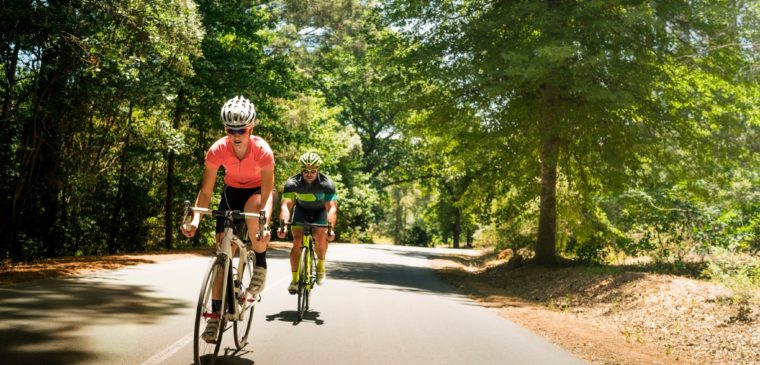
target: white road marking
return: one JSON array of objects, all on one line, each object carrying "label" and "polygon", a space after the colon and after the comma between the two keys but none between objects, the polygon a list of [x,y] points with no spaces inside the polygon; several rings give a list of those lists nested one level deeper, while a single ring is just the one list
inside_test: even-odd
[{"label": "white road marking", "polygon": [[[194,334],[191,332],[181,338],[173,344],[169,346],[163,350],[157,353],[142,363],[142,365],[157,365],[163,363],[167,359],[172,356],[188,344],[193,341]],[[279,286],[283,281],[291,279],[290,277],[286,275],[279,280],[273,284],[268,285],[261,294],[266,293],[270,289]]]}]

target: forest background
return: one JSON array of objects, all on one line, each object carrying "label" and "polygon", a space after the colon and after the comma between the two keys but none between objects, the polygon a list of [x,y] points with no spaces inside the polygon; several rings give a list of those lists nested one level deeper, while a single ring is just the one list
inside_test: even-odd
[{"label": "forest background", "polygon": [[[183,201],[195,199],[207,148],[224,133],[217,113],[227,98],[243,94],[255,103],[258,114],[255,133],[267,140],[275,152],[277,189],[298,170],[297,157],[309,149],[325,159],[324,172],[335,180],[340,196],[339,240],[353,242],[391,241],[395,244],[510,248],[538,264],[553,265],[570,260],[590,265],[623,262],[641,257],[676,268],[697,263],[703,275],[749,291],[760,286],[760,3],[748,0],[596,1],[547,0],[543,1],[364,1],[58,0],[12,0],[0,9],[0,96],[3,102],[0,117],[0,259],[27,261],[42,258],[154,251],[212,245],[210,233],[186,241],[179,233]],[[211,232],[209,218],[201,230]]]}]

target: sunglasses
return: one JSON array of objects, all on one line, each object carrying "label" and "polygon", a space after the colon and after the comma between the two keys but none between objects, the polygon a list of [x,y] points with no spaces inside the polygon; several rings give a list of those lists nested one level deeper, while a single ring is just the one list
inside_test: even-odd
[{"label": "sunglasses", "polygon": [[227,128],[226,130],[227,134],[234,135],[241,135],[245,134],[248,130],[248,128],[236,129]]},{"label": "sunglasses", "polygon": [[305,174],[313,174],[318,172],[318,170],[316,169],[302,169],[302,173]]}]

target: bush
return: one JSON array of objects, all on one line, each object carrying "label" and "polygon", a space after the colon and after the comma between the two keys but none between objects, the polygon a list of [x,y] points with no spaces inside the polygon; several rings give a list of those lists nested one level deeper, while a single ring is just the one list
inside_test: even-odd
[{"label": "bush", "polygon": [[726,286],[733,291],[733,301],[740,304],[745,304],[752,300],[760,301],[760,259],[753,256],[741,256],[729,253],[729,251],[723,250],[710,257],[707,267],[702,274],[711,280]]},{"label": "bush", "polygon": [[408,244],[416,246],[426,247],[430,244],[431,240],[431,236],[424,228],[419,225],[414,225],[409,231],[404,244]]}]

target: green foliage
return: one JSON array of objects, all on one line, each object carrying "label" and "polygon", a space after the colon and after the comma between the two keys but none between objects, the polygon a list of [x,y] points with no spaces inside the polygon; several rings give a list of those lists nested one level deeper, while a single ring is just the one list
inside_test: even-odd
[{"label": "green foliage", "polygon": [[[754,2],[636,2],[595,0],[518,2],[464,1],[294,1],[254,2],[116,0],[109,2],[10,2],[0,17],[0,98],[0,158],[6,162],[0,169],[0,235],[12,238],[0,244],[0,256],[27,259],[46,256],[151,250],[164,246],[166,217],[174,221],[182,201],[195,199],[206,149],[223,134],[218,116],[220,105],[231,96],[243,95],[253,100],[259,114],[254,132],[270,142],[276,157],[276,189],[297,170],[296,157],[309,149],[325,159],[324,171],[336,181],[340,195],[338,232],[344,240],[368,242],[373,229],[401,244],[430,245],[463,242],[509,248],[539,247],[536,231],[555,219],[556,253],[588,263],[602,263],[612,257],[650,255],[663,265],[708,257],[716,248],[751,255],[760,253],[760,97],[759,74],[760,14]],[[715,262],[707,275],[714,277],[755,277]],[[210,245],[210,233],[191,240],[180,240],[175,246]],[[542,164],[556,160],[556,180],[542,174]],[[557,204],[540,204],[555,189]],[[205,219],[201,230],[212,232],[212,220]],[[179,239],[176,227],[167,233]],[[556,152],[545,152],[553,142]]]},{"label": "green foliage", "polygon": [[407,235],[404,243],[416,246],[426,247],[431,244],[432,238],[431,236],[425,228],[418,224],[414,224]]},{"label": "green foliage", "polygon": [[116,241],[129,247],[145,239],[143,223],[130,221],[126,227],[134,232],[117,238],[116,224],[111,218],[124,213],[141,222],[153,204],[127,206],[127,202],[143,202],[150,185],[132,183],[153,180],[153,176],[141,174],[133,181],[126,181],[124,175],[132,166],[127,165],[146,155],[142,141],[134,135],[133,121],[139,118],[154,124],[167,114],[165,97],[175,79],[192,73],[190,58],[199,54],[199,44],[203,36],[195,3],[187,1],[132,1],[31,3],[25,7],[2,13],[3,37],[0,41],[3,75],[9,82],[3,83],[2,136],[2,154],[9,167],[2,176],[4,214],[0,228],[5,238],[2,248],[2,256],[24,257],[28,246],[40,245],[39,255],[51,256],[81,252],[102,252],[107,240],[115,247]]},{"label": "green foliage", "polygon": [[368,227],[376,220],[379,213],[379,208],[382,202],[382,197],[376,190],[371,188],[367,174],[358,173],[350,178],[350,183],[344,183],[342,178],[336,182],[340,196],[338,225],[336,229],[344,240],[348,241],[371,242],[371,237]]},{"label": "green foliage", "polygon": [[733,300],[739,304],[745,304],[751,300],[755,300],[760,301],[760,261],[756,257],[740,256],[733,254],[726,250],[717,249],[715,254],[711,256],[707,267],[702,274],[708,278],[718,283],[725,285],[733,291]]},{"label": "green foliage", "polygon": [[[482,220],[490,220],[496,212],[500,225],[512,226],[519,217],[539,217],[539,210],[527,209],[539,195],[538,178],[542,188],[557,188],[557,249],[587,261],[602,262],[609,250],[623,250],[630,253],[654,253],[663,260],[682,260],[686,254],[703,252],[720,237],[727,239],[727,230],[715,229],[714,219],[721,215],[727,222],[737,215],[719,208],[697,192],[693,181],[730,182],[734,175],[757,169],[757,127],[757,85],[746,72],[758,58],[755,46],[749,46],[757,37],[757,14],[746,2],[716,4],[680,2],[664,4],[605,1],[496,3],[477,1],[389,2],[384,9],[390,22],[406,36],[409,51],[400,64],[414,70],[408,76],[423,75],[425,89],[409,106],[425,117],[415,120],[414,130],[421,137],[435,136],[461,144],[452,162],[479,171],[476,196],[492,198],[480,206]],[[643,208],[637,211],[639,227],[620,227],[621,222],[601,209],[606,199],[628,191],[673,191],[663,209]],[[545,180],[537,162],[557,157],[558,181]],[[558,156],[538,155],[549,140],[557,142]],[[552,217],[552,204],[541,206],[541,216]]]}]

